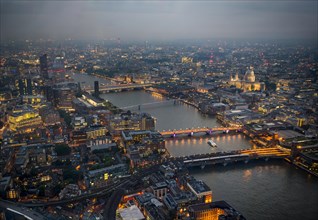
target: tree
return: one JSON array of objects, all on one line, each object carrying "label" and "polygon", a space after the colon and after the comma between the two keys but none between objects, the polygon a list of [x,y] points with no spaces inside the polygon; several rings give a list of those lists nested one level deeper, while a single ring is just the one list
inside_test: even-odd
[{"label": "tree", "polygon": [[70,168],[64,169],[63,172],[63,178],[65,182],[67,182],[71,183],[76,184],[78,180],[82,179],[82,177],[83,177],[81,172],[76,170],[75,168],[71,167]]},{"label": "tree", "polygon": [[64,144],[59,144],[55,145],[55,150],[58,156],[62,156],[69,155],[71,153],[71,149],[68,145]]},{"label": "tree", "polygon": [[102,159],[104,163],[104,164],[106,167],[109,166],[113,165],[113,160],[111,156],[106,156]]},{"label": "tree", "polygon": [[62,188],[61,184],[58,184],[54,186],[52,190],[52,194],[55,196],[59,194],[62,189]]},{"label": "tree", "polygon": [[70,115],[64,110],[60,110],[62,109],[58,110],[59,113],[61,118],[63,118],[68,127],[71,127],[71,123],[72,119]]},{"label": "tree", "polygon": [[32,167],[30,171],[30,176],[32,176],[32,177],[37,175],[38,173],[37,169],[34,167]]},{"label": "tree", "polygon": [[276,83],[273,83],[268,80],[265,80],[265,89],[269,91],[276,91]]},{"label": "tree", "polygon": [[79,91],[74,95],[78,98],[81,98],[83,93],[80,91]]},{"label": "tree", "polygon": [[41,185],[40,187],[39,185],[38,192],[38,196],[44,197],[45,195],[45,185]]},{"label": "tree", "polygon": [[53,164],[51,165],[56,166],[62,166],[63,164],[63,162],[59,160],[57,160],[51,163]]}]

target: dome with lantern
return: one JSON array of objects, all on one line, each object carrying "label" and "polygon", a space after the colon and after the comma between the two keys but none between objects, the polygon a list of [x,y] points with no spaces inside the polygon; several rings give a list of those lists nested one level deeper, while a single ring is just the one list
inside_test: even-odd
[{"label": "dome with lantern", "polygon": [[244,81],[249,82],[255,82],[255,78],[254,69],[252,66],[248,68],[244,76]]}]

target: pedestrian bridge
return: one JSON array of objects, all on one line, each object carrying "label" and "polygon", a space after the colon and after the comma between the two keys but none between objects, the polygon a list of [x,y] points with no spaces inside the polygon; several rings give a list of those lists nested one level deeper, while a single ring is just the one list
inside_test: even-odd
[{"label": "pedestrian bridge", "polygon": [[166,100],[155,102],[140,104],[128,106],[123,107],[119,107],[124,110],[131,109],[136,109],[140,110],[144,107],[158,107],[164,105],[177,104],[177,100],[174,99],[170,100]]}]

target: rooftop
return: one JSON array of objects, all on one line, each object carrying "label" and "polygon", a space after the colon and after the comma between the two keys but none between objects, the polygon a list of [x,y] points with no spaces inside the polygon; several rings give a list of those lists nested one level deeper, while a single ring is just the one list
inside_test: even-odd
[{"label": "rooftop", "polygon": [[192,205],[190,205],[188,209],[190,213],[191,212],[200,212],[200,211],[212,209],[217,208],[224,210],[226,213],[226,215],[229,215],[237,218],[234,219],[240,220],[244,220],[246,219],[242,214],[237,211],[225,201],[215,201],[217,202],[208,203],[204,203]]},{"label": "rooftop", "polygon": [[118,213],[120,214],[121,219],[126,220],[140,220],[145,219],[144,215],[142,213],[136,205],[134,205],[128,208],[118,209]]},{"label": "rooftop", "polygon": [[204,182],[200,180],[193,179],[189,181],[188,184],[194,191],[198,194],[206,192],[211,192],[211,190]]},{"label": "rooftop", "polygon": [[277,134],[280,135],[278,136],[283,138],[286,139],[298,137],[300,137],[304,136],[304,135],[292,130],[279,130],[278,132],[277,130]]}]

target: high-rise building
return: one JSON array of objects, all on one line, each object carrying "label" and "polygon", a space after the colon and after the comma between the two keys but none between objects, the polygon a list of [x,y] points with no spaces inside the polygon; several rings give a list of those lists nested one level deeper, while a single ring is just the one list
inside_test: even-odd
[{"label": "high-rise building", "polygon": [[35,89],[34,87],[35,85],[31,78],[26,78],[28,79],[20,79],[16,81],[16,88],[19,92],[19,94],[20,96],[25,95],[34,95],[35,93],[34,89]]},{"label": "high-rise building", "polygon": [[75,97],[75,95],[76,91],[71,88],[67,87],[63,87],[61,88],[55,88],[53,92],[54,92],[54,103],[58,109],[61,109],[67,111],[74,111],[73,104],[73,102],[72,102]]},{"label": "high-rise building", "polygon": [[41,74],[44,78],[48,78],[48,65],[47,58],[47,54],[43,54],[45,55],[40,56],[40,70]]},{"label": "high-rise building", "polygon": [[42,91],[44,96],[46,97],[47,101],[52,102],[54,101],[54,96],[53,87],[49,85],[46,85],[42,87]]},{"label": "high-rise building", "polygon": [[94,81],[94,96],[98,97],[99,95],[99,81]]},{"label": "high-rise building", "polygon": [[20,96],[25,94],[25,90],[24,81],[23,79],[19,79],[16,83],[16,88],[18,89],[19,93]]},{"label": "high-rise building", "polygon": [[33,90],[32,79],[28,78],[26,81],[26,91],[27,95],[32,95],[33,94]]},{"label": "high-rise building", "polygon": [[141,119],[141,130],[150,130],[154,131],[155,129],[155,119],[148,114],[144,114]]}]

